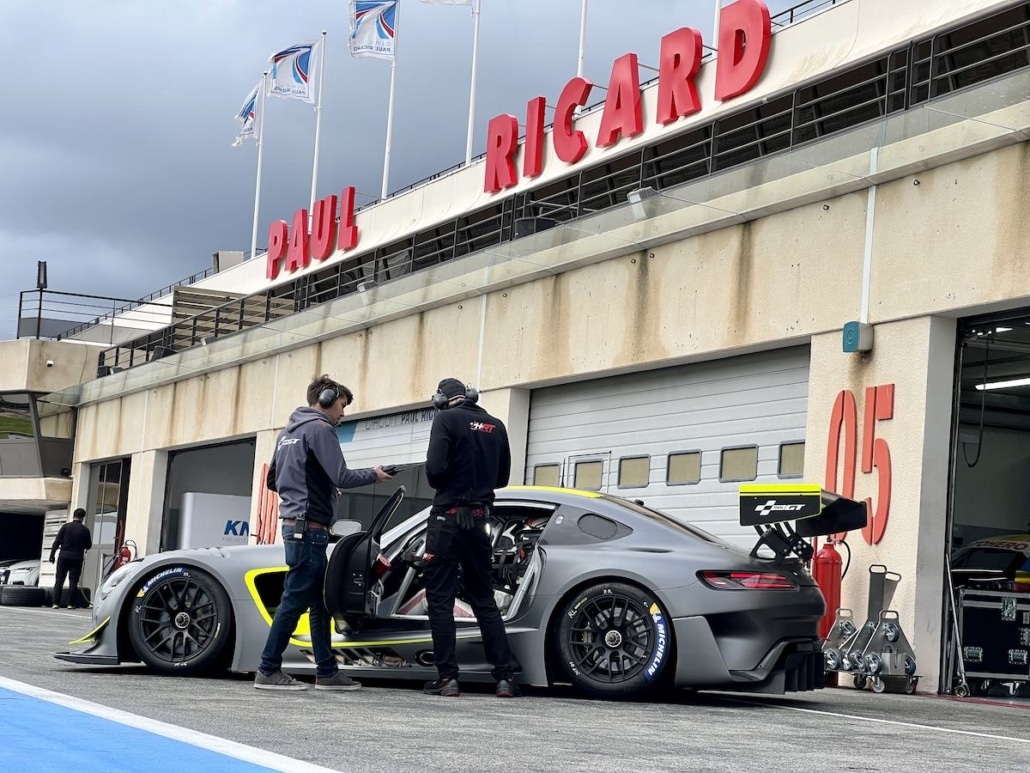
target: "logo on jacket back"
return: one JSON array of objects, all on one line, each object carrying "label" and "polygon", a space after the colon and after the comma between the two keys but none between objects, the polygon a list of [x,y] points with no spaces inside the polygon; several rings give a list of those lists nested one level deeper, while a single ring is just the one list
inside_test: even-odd
[{"label": "logo on jacket back", "polygon": [[476,421],[470,421],[470,430],[474,432],[492,433],[497,425]]}]

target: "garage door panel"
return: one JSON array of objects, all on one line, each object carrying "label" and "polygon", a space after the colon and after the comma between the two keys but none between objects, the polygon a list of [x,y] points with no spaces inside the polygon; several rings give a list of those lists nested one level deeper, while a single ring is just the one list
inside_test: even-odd
[{"label": "garage door panel", "polygon": [[[717,535],[748,548],[755,540],[754,530],[739,527],[737,507],[738,482],[720,481],[722,449],[757,446],[756,481],[778,481],[780,445],[804,441],[807,416],[809,357],[808,346],[723,360],[548,388],[533,392],[527,448],[526,480],[532,482],[535,465],[562,464],[567,486],[573,481],[572,461],[593,454],[606,461],[601,487],[611,493],[639,499],[680,519],[697,524]],[[666,484],[669,453],[700,452],[700,483]],[[620,458],[649,456],[648,485],[630,488],[618,486]]]}]

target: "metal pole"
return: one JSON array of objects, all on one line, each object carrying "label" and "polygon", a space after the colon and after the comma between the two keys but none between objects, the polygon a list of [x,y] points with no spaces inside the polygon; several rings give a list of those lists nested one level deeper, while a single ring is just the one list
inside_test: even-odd
[{"label": "metal pole", "polygon": [[474,0],[473,11],[472,9],[474,28],[473,41],[472,64],[467,139],[465,164],[469,164],[472,157],[473,138],[478,61],[478,51],[480,24],[480,6],[481,0]]},{"label": "metal pole", "polygon": [[[388,192],[388,186],[393,125],[394,103],[396,75],[396,67],[398,51],[398,40],[395,36],[393,58],[391,64],[391,70],[388,113],[387,122],[383,177],[382,181],[381,198],[386,199]],[[400,2],[396,6],[395,29],[399,29],[399,10]]]},{"label": "metal pole", "polygon": [[318,95],[315,110],[316,114],[314,156],[310,200],[309,215],[313,216],[317,185],[320,141],[320,134],[322,110],[322,99],[325,65],[327,30],[322,30],[321,51],[318,81]]},{"label": "metal pole", "polygon": [[254,258],[256,252],[259,216],[259,208],[261,184],[261,175],[264,139],[265,97],[269,72],[265,70],[263,74],[260,98],[260,114],[258,118],[258,123],[257,150],[258,148],[256,179],[250,259]]},{"label": "metal pole", "polygon": [[716,0],[715,5],[714,25],[713,32],[713,38],[711,47],[717,51],[719,47],[720,19],[722,4],[722,0]]},{"label": "metal pole", "polygon": [[579,40],[578,59],[577,77],[582,78],[584,73],[585,39],[586,35],[587,12],[588,6],[588,0],[582,0],[580,32]]}]

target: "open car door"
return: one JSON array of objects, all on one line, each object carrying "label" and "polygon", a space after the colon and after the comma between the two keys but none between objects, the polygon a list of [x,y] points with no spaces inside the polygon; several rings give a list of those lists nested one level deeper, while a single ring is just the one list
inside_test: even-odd
[{"label": "open car door", "polygon": [[405,489],[402,485],[390,497],[373,519],[368,529],[351,534],[341,539],[333,551],[328,564],[324,588],[325,604],[339,631],[356,630],[367,617],[376,615],[378,600],[375,590],[374,563],[379,555],[382,535],[405,495]]},{"label": "open car door", "polygon": [[[841,533],[863,528],[867,523],[867,503],[848,499],[824,490],[817,484],[741,484],[739,492],[739,517],[742,526],[754,526],[760,538],[750,554],[758,558],[757,551],[763,546],[769,548],[779,560],[793,555],[806,562],[812,559],[813,549],[805,538]],[[795,527],[789,524],[795,520]]]}]

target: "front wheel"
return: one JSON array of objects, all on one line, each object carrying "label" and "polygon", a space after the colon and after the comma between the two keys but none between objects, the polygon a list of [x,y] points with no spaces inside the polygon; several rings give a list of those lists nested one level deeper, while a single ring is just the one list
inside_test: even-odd
[{"label": "front wheel", "polygon": [[647,591],[625,583],[612,582],[593,585],[576,594],[563,608],[557,632],[557,644],[563,669],[574,686],[586,693],[597,697],[624,698],[639,696],[654,687],[673,658],[673,638],[670,620],[656,598]]},{"label": "front wheel", "polygon": [[231,607],[228,596],[220,583],[207,573],[191,567],[179,566],[160,571],[145,581],[132,601],[128,621],[129,638],[139,658],[155,671],[168,674],[194,674],[211,668],[223,650],[230,633]]}]

